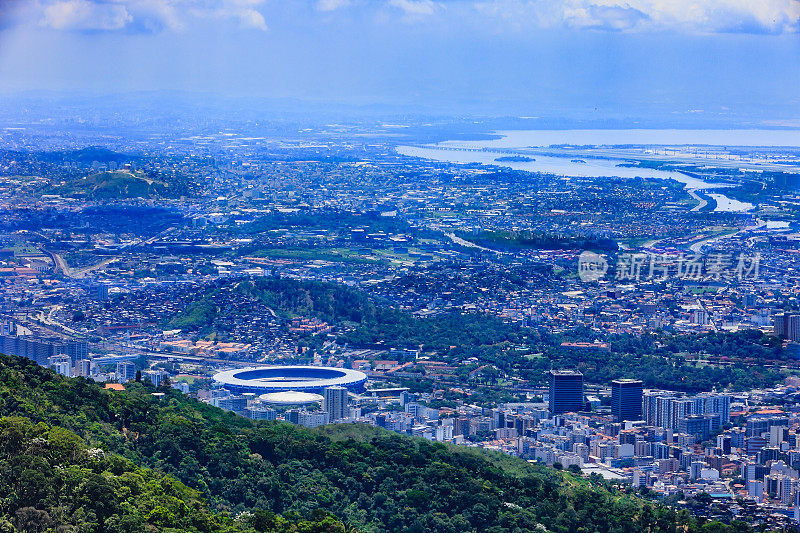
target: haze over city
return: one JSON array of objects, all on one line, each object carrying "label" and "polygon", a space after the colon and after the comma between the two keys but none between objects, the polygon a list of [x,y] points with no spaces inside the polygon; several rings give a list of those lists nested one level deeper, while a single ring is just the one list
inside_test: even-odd
[{"label": "haze over city", "polygon": [[0,88],[4,91],[75,91],[91,94],[173,90],[228,96],[246,96],[349,104],[359,106],[379,105],[411,111],[527,116],[557,112],[584,119],[614,117],[633,119],[686,117],[755,122],[796,120],[800,79],[798,24],[800,13],[797,0],[779,0],[703,2],[638,0],[629,2],[578,0],[539,1],[401,0],[380,1],[336,0],[277,2],[253,0],[180,0],[45,0],[12,2],[2,4],[0,38]]}]

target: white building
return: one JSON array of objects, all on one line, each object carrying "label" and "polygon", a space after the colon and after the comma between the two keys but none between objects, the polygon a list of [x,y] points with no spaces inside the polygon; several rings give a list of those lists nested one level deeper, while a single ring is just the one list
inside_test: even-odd
[{"label": "white building", "polygon": [[307,427],[311,428],[324,425],[330,423],[330,418],[329,413],[323,411],[319,412],[313,412],[301,411],[298,416],[298,424]]},{"label": "white building", "polygon": [[76,362],[75,367],[75,371],[76,375],[85,377],[89,377],[91,374],[91,368],[92,364],[90,359],[81,359]]},{"label": "white building", "polygon": [[763,502],[763,481],[751,480],[747,482],[748,492],[749,496],[755,499],[759,503]]},{"label": "white building", "polygon": [[436,441],[443,442],[452,440],[453,436],[453,425],[441,425],[436,427],[435,437]]},{"label": "white building", "polygon": [[142,380],[149,378],[153,385],[157,387],[160,386],[164,378],[168,376],[167,372],[160,370],[147,370],[142,372]]},{"label": "white building", "polygon": [[48,359],[48,366],[58,373],[67,377],[72,377],[72,365],[71,360],[69,356],[57,355],[58,356],[53,356]]}]

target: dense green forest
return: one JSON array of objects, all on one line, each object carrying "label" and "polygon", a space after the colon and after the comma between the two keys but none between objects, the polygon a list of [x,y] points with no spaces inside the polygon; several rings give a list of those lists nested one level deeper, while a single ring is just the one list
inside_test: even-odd
[{"label": "dense green forest", "polygon": [[495,249],[526,248],[550,250],[569,249],[582,249],[604,251],[618,251],[618,245],[613,239],[592,237],[583,237],[565,236],[528,232],[494,231],[484,231],[476,234],[462,232],[458,235],[464,239],[484,247]]},{"label": "dense green forest", "polygon": [[354,213],[333,209],[326,211],[319,210],[312,212],[303,211],[285,212],[275,212],[263,215],[254,221],[243,226],[229,231],[246,234],[256,234],[268,231],[298,229],[307,231],[322,230],[345,233],[349,233],[351,229],[360,228],[366,233],[384,232],[389,233],[403,233],[413,231],[406,221],[397,217],[382,217],[378,211],[371,211],[363,213]]},{"label": "dense green forest", "polygon": [[[232,520],[211,512],[196,492],[174,479],[149,469],[140,468],[116,454],[109,454],[98,448],[88,448],[84,440],[68,430],[42,423],[34,424],[29,419],[18,417],[0,417],[0,493],[4,496],[0,502],[0,531],[18,531],[35,532],[49,530],[55,526],[61,531],[145,531],[149,526],[159,528],[178,528],[184,531],[231,531]],[[65,525],[76,529],[64,529]]]},{"label": "dense green forest", "polygon": [[[767,365],[792,358],[777,339],[755,330],[736,333],[714,333],[691,335],[674,335],[663,332],[640,336],[626,335],[603,335],[591,330],[576,330],[561,334],[552,334],[544,330],[505,322],[499,318],[479,313],[449,312],[421,319],[386,302],[377,301],[361,291],[344,285],[277,278],[263,278],[252,281],[231,282],[210,286],[206,295],[175,316],[168,326],[205,332],[214,331],[215,322],[220,316],[229,317],[233,313],[226,288],[235,283],[234,292],[256,298],[283,316],[314,316],[339,327],[339,342],[366,348],[422,348],[436,353],[436,358],[455,364],[471,356],[535,383],[543,382],[546,372],[552,368],[579,368],[590,383],[607,383],[622,376],[642,379],[647,387],[689,391],[699,391],[730,387],[739,390],[770,386],[783,379],[783,374]],[[580,350],[560,346],[565,341],[592,341],[601,339],[609,345],[610,351]],[[718,359],[712,364],[708,364],[709,357]]]},{"label": "dense green forest", "polygon": [[126,391],[110,391],[83,378],[65,378],[24,358],[0,357],[0,531],[57,531],[128,532],[161,531],[460,532],[707,532],[751,531],[744,523],[725,525],[639,499],[595,476],[588,479],[498,454],[415,439],[360,425],[342,424],[312,430],[277,422],[254,422],[197,402],[176,391],[162,388],[160,398],[153,387],[133,382]]},{"label": "dense green forest", "polygon": [[[775,339],[758,331],[745,331],[736,333],[685,335],[652,334],[638,337],[631,335],[613,335],[603,339],[609,346],[609,351],[561,347],[559,340],[588,340],[592,337],[583,334],[559,336],[542,349],[543,357],[530,359],[521,365],[522,373],[529,379],[536,379],[544,367],[575,367],[582,371],[590,383],[606,383],[622,377],[642,379],[645,387],[694,392],[728,388],[743,390],[771,386],[785,378],[783,372],[767,366],[768,362],[788,357],[780,347],[771,346]],[[703,361],[693,361],[690,356],[708,358],[747,360],[750,364],[707,364]]]},{"label": "dense green forest", "polygon": [[88,165],[95,161],[107,164],[112,162],[121,165],[125,163],[140,162],[144,159],[140,156],[113,151],[101,146],[90,146],[81,149],[69,150],[60,150],[48,152],[41,152],[37,154],[38,158],[46,162],[59,164],[72,163]]},{"label": "dense green forest", "polygon": [[[146,198],[178,198],[182,196],[192,196],[198,192],[201,184],[197,182],[197,176],[191,176],[181,171],[176,172],[157,170],[150,157],[113,151],[99,146],[93,146],[75,150],[36,151],[18,150],[2,150],[3,155],[17,161],[17,171],[23,176],[48,176],[48,184],[38,182],[34,185],[38,194],[53,194],[69,197],[100,201]],[[117,170],[129,163],[133,165],[133,170]],[[96,162],[109,166],[97,168]]]},{"label": "dense green forest", "polygon": [[342,285],[313,282],[300,282],[280,278],[270,277],[248,281],[224,282],[209,286],[203,298],[190,304],[183,312],[179,313],[169,322],[169,326],[192,330],[206,330],[212,327],[221,314],[228,315],[232,309],[221,309],[231,300],[231,295],[255,298],[284,317],[299,316],[313,316],[332,323],[350,322],[355,323],[372,323],[379,308],[363,293]]},{"label": "dense green forest", "polygon": [[[132,452],[127,444],[141,435],[128,433],[126,427],[112,424],[111,418],[119,419],[120,411],[112,396],[98,385],[60,377],[28,360],[0,356],[0,515],[0,533],[60,531],[61,532],[134,533],[157,531],[232,532],[345,532],[345,526],[326,512],[311,513],[307,519],[296,516],[284,517],[263,509],[254,509],[237,517],[210,508],[199,492],[161,471],[142,467],[112,450],[126,452],[140,463],[153,463]],[[159,408],[144,402],[145,411]],[[140,390],[139,398],[146,398],[147,390]]]}]

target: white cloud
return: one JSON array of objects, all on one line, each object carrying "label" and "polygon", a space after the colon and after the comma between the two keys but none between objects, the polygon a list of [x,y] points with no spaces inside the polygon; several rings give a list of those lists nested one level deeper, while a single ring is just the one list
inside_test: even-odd
[{"label": "white cloud", "polygon": [[477,0],[470,5],[479,13],[515,27],[531,27],[554,28],[569,27],[616,31],[659,31],[664,30],[691,33],[795,33],[800,31],[800,0]]},{"label": "white cloud", "polygon": [[435,12],[437,4],[430,0],[389,0],[389,4],[394,7],[398,8],[408,15],[431,15]]},{"label": "white cloud", "polygon": [[[262,3],[262,0],[223,0],[219,1],[207,1],[194,6],[188,11],[194,16],[198,18],[210,18],[222,20],[232,20],[237,21],[240,28],[245,29],[255,29],[263,31],[267,31],[267,27],[266,20],[262,13],[254,8],[258,5]],[[196,2],[186,2],[190,4],[199,4]]]},{"label": "white cloud", "polygon": [[589,5],[589,6],[566,10],[564,14],[564,24],[571,27],[615,31],[626,31],[633,30],[648,20],[648,15],[632,7]]},{"label": "white cloud", "polygon": [[211,18],[234,21],[239,27],[249,29],[267,30],[266,18],[257,8],[265,0],[39,0],[38,4],[40,13],[39,25],[58,30],[79,31],[107,31],[120,30],[153,33],[167,29],[177,31],[183,30],[190,23],[192,18],[206,19]]},{"label": "white cloud", "polygon": [[271,10],[276,18],[292,13],[299,17],[317,13],[336,13],[340,16],[354,17],[360,14],[378,14],[373,20],[389,21],[399,19],[413,24],[423,17],[434,22],[483,26],[499,32],[518,30],[571,28],[598,31],[622,31],[627,32],[670,31],[678,33],[764,33],[775,34],[800,32],[800,0],[379,0],[213,0],[33,0],[30,5],[38,6],[35,20],[44,26],[60,30],[92,31],[101,30],[116,30],[152,32],[183,29],[191,24],[193,19],[216,19],[230,21],[240,28],[267,31],[267,15]]},{"label": "white cloud", "polygon": [[254,9],[240,9],[236,14],[240,22],[242,27],[256,29],[264,31],[268,30],[264,16],[258,11]]},{"label": "white cloud", "polygon": [[114,3],[98,3],[85,0],[64,0],[45,6],[40,24],[44,26],[59,30],[78,30],[82,31],[103,30],[115,30],[122,29],[133,20],[125,5]]},{"label": "white cloud", "polygon": [[652,12],[656,23],[672,26],[679,25],[686,25],[686,29],[704,32],[730,32],[771,33],[797,32],[800,21],[800,0],[725,0],[698,2],[692,2],[688,0],[639,0],[639,2]]},{"label": "white cloud", "polygon": [[316,8],[321,11],[334,11],[343,8],[349,7],[351,4],[350,0],[317,0]]},{"label": "white cloud", "polygon": [[131,10],[134,19],[143,24],[145,28],[154,31],[164,28],[172,30],[180,30],[184,29],[185,25],[175,4],[169,0],[140,0],[132,4]]}]

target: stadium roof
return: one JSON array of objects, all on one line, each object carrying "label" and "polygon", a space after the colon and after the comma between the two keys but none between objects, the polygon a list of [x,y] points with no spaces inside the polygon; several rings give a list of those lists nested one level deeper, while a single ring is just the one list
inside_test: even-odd
[{"label": "stadium roof", "polygon": [[244,392],[264,393],[289,391],[318,392],[328,387],[335,386],[341,386],[349,388],[356,388],[363,385],[367,378],[365,373],[351,369],[313,366],[265,366],[230,370],[218,373],[214,377],[214,381],[233,391]]},{"label": "stadium roof", "polygon": [[313,393],[294,391],[288,391],[284,392],[276,392],[263,394],[259,396],[260,400],[266,403],[276,405],[304,405],[323,401],[323,396]]}]

